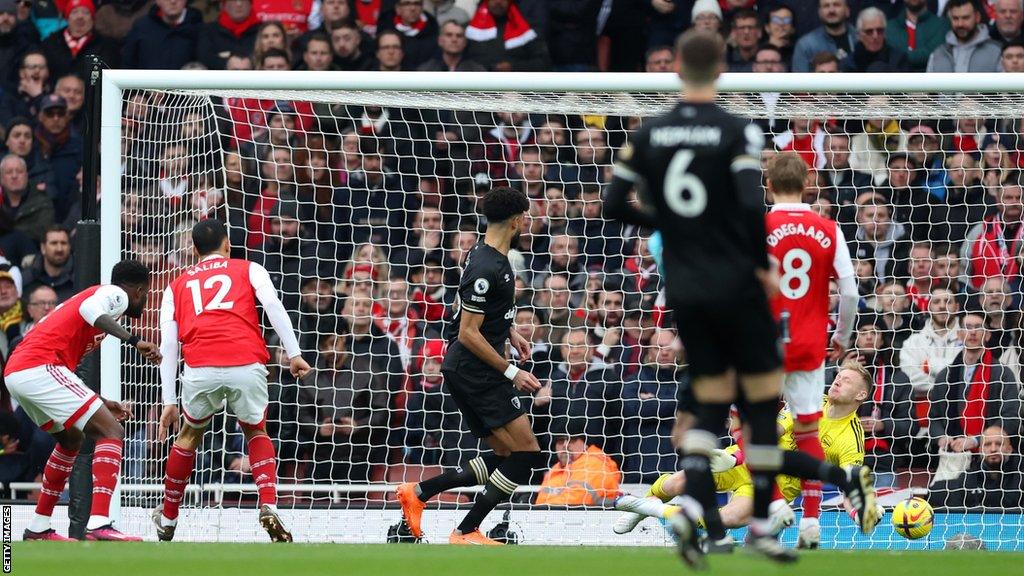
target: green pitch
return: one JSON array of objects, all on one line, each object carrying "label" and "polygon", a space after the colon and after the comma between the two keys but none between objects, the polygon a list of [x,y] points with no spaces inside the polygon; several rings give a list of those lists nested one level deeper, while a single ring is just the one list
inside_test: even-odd
[{"label": "green pitch", "polygon": [[[578,547],[533,547],[477,548],[422,545],[315,545],[140,543],[13,543],[12,570],[15,575],[141,576],[162,575],[214,576],[300,576],[324,574],[386,576],[491,576],[572,575],[657,576],[688,573],[668,548]],[[800,562],[791,567],[780,567],[739,552],[730,556],[713,556],[711,574],[769,576],[773,575],[862,576],[881,573],[887,576],[921,576],[977,574],[979,569],[986,575],[1019,573],[1024,554],[973,552],[841,552],[819,551],[802,555]]]}]

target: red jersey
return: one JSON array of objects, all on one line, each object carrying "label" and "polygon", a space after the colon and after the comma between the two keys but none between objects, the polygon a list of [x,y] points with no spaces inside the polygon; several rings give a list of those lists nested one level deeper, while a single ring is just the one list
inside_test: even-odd
[{"label": "red jersey", "polygon": [[830,278],[852,276],[853,268],[845,241],[836,223],[815,213],[805,204],[777,204],[766,217],[766,228],[768,251],[779,263],[781,276],[779,294],[770,302],[776,321],[788,314],[788,340],[785,344],[784,359],[784,371],[789,372],[814,370],[821,366],[825,359],[828,336]]},{"label": "red jersey", "polygon": [[313,0],[255,0],[252,5],[252,12],[262,22],[274,21],[282,24],[289,33],[301,34],[309,30],[309,18],[313,8]]},{"label": "red jersey", "polygon": [[[263,337],[256,306],[256,284],[253,280],[253,267],[259,267],[249,261],[212,256],[191,267],[170,283],[165,291],[161,308],[161,324],[171,320],[176,321],[178,338],[181,344],[184,361],[190,367],[222,367],[239,366],[257,363],[265,364],[269,359],[266,343]],[[264,277],[266,272],[260,267]]]},{"label": "red jersey", "polygon": [[4,371],[4,375],[45,365],[64,366],[73,373],[84,356],[96,348],[107,334],[92,326],[88,318],[93,322],[101,315],[109,315],[117,319],[128,309],[128,296],[120,287],[109,285],[97,285],[84,290],[63,303],[37,323],[28,333],[12,354]]}]

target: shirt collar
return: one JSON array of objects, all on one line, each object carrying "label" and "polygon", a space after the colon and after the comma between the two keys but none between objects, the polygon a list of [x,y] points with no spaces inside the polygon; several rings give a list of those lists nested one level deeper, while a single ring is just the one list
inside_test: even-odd
[{"label": "shirt collar", "polygon": [[806,203],[799,202],[797,203],[780,203],[772,205],[772,211],[810,211],[811,209],[810,205]]}]

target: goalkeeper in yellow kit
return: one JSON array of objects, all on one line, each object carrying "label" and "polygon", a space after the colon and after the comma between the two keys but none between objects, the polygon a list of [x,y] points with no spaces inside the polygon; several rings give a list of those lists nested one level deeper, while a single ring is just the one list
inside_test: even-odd
[{"label": "goalkeeper in yellow kit", "polygon": [[[872,394],[873,382],[869,374],[860,363],[850,361],[843,364],[830,387],[825,400],[824,415],[820,422],[819,433],[827,461],[837,466],[862,465],[864,460],[864,432],[857,414],[858,409]],[[711,459],[716,491],[730,493],[729,502],[719,510],[723,523],[728,528],[745,526],[749,521],[753,508],[753,488],[751,476],[743,461],[742,452],[737,444],[723,450],[716,450]],[[652,486],[646,498],[625,495],[616,500],[615,508],[627,512],[616,521],[614,531],[621,534],[630,532],[647,516],[666,518],[677,512],[677,507],[665,503],[685,492],[685,476],[683,472],[662,475]],[[797,478],[779,475],[777,479],[777,497],[770,507],[770,519],[775,530],[780,531],[794,522],[794,514],[789,505],[801,492],[801,481]],[[779,446],[784,449],[797,450],[793,435],[793,418],[788,411],[783,410],[778,417],[780,432]],[[731,550],[734,541],[728,535],[724,540],[708,542],[709,552]]]}]

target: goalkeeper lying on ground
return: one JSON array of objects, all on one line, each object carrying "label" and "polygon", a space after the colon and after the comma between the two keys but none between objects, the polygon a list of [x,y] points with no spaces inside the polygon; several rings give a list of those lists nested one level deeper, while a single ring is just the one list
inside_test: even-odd
[{"label": "goalkeeper lying on ground", "polygon": [[[819,431],[821,441],[828,462],[841,467],[864,464],[864,434],[857,412],[862,403],[872,396],[873,382],[866,370],[857,362],[846,362],[829,388]],[[724,450],[716,450],[711,461],[717,491],[730,493],[729,502],[719,510],[726,528],[742,527],[748,523],[753,510],[753,488],[750,474],[743,462],[740,446],[734,445]],[[682,471],[671,474],[665,474],[656,481],[645,498],[626,495],[616,499],[615,508],[627,512],[616,521],[614,532],[622,534],[630,532],[647,516],[666,518],[675,513],[678,508],[666,503],[685,491],[685,475]],[[776,500],[771,504],[770,515],[774,529],[780,531],[794,522],[794,514],[789,505],[801,492],[800,479],[780,475],[777,479]],[[793,419],[789,412],[784,410],[779,414],[780,448],[797,450],[792,434]],[[712,547],[730,548],[733,540],[728,536],[723,542],[711,543]],[[680,394],[679,410],[686,412],[691,405],[685,401],[685,394]]]}]

